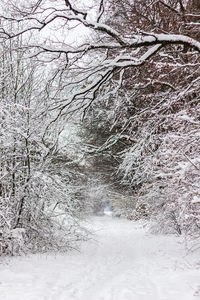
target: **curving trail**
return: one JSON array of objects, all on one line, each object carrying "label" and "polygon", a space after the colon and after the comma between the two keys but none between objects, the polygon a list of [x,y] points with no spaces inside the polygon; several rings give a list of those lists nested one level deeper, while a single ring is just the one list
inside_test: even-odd
[{"label": "curving trail", "polygon": [[92,218],[90,226],[96,229],[96,240],[90,241],[83,244],[81,252],[73,252],[61,255],[33,255],[28,257],[14,258],[6,265],[0,265],[0,300],[193,300],[200,299],[200,267],[197,263],[198,257],[185,256],[184,249],[178,238],[170,236],[156,236],[147,234],[145,230],[140,224],[121,219],[106,217]]}]

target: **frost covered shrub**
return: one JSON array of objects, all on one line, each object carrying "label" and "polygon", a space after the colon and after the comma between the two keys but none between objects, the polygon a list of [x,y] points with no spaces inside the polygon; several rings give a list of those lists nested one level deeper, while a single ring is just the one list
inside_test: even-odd
[{"label": "frost covered shrub", "polygon": [[199,120],[200,110],[200,105],[198,99],[192,102],[173,99],[150,113],[142,125],[141,119],[145,117],[140,115],[136,119],[137,125],[140,124],[141,128],[135,133],[134,142],[129,151],[124,154],[120,170],[124,172],[124,182],[133,187],[136,193],[137,206],[145,205],[148,209],[148,214],[152,222],[152,230],[158,232],[184,234],[188,237],[195,238],[200,235],[200,124]]},{"label": "frost covered shrub", "polygon": [[27,251],[25,244],[26,242],[26,233],[24,228],[13,228],[12,223],[14,219],[15,215],[14,214],[11,206],[9,206],[9,201],[12,199],[8,198],[6,199],[0,198],[0,255],[16,255],[24,253]]},{"label": "frost covered shrub", "polygon": [[61,251],[66,251],[72,248],[76,248],[81,240],[87,239],[88,231],[80,225],[80,214],[77,209],[78,200],[76,200],[71,196],[74,191],[70,186],[63,184],[61,179],[57,176],[49,176],[38,172],[32,178],[23,193],[5,198],[0,198],[1,213],[0,214],[0,255],[15,255],[30,252],[52,251],[56,250]]},{"label": "frost covered shrub", "polygon": [[5,229],[1,232],[0,233],[0,255],[4,254],[5,255],[17,255],[26,253],[25,238],[25,230],[22,228],[15,228],[17,229],[13,229],[9,230],[10,229],[5,230]]},{"label": "frost covered shrub", "polygon": [[174,129],[173,131],[168,133],[163,139],[156,156],[157,166],[155,164],[154,168],[155,178],[160,178],[164,184],[162,188],[161,195],[162,210],[164,215],[161,219],[163,224],[165,219],[171,220],[171,225],[179,234],[184,233],[188,235],[192,235],[199,231],[200,227],[200,155],[200,130],[198,117],[200,112],[200,108],[199,104],[192,108],[181,111],[172,116],[168,121]]},{"label": "frost covered shrub", "polygon": [[87,237],[88,232],[80,226],[80,211],[82,208],[77,198],[74,197],[76,188],[62,181],[62,178],[57,175],[53,176],[38,174],[34,180],[34,186],[33,190],[32,201],[27,203],[29,207],[28,211],[32,211],[32,215],[29,222],[26,226],[28,236],[30,236],[28,243],[29,247],[34,251],[39,251],[56,250],[65,251],[76,247],[76,242],[83,240]]}]

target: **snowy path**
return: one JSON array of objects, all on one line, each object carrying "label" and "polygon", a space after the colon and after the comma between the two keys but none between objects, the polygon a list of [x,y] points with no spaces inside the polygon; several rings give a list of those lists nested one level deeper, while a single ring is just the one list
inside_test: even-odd
[{"label": "snowy path", "polygon": [[93,226],[97,231],[96,241],[91,241],[87,242],[83,245],[81,253],[74,252],[63,255],[35,255],[28,257],[14,258],[6,265],[0,265],[0,300],[193,300],[200,299],[200,268],[192,266],[195,260],[190,257],[184,257],[183,245],[179,243],[177,238],[166,236],[155,236],[145,233],[145,230],[139,225],[129,221],[105,217],[93,218]]}]

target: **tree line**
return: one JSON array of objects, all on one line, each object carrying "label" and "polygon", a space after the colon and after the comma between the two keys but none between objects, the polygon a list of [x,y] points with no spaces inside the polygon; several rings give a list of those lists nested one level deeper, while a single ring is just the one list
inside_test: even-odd
[{"label": "tree line", "polygon": [[[183,234],[196,245],[199,237],[200,215],[200,192],[199,187],[200,165],[199,155],[200,151],[199,135],[200,125],[200,75],[200,34],[199,30],[200,4],[198,0],[188,1],[175,0],[155,1],[121,0],[93,1],[92,5],[70,1],[31,1],[26,3],[10,1],[1,4],[1,23],[0,34],[2,54],[1,67],[1,105],[2,109],[1,124],[1,168],[2,174],[0,192],[2,210],[1,227],[11,230],[26,228],[38,218],[37,225],[44,229],[51,218],[47,214],[48,208],[56,201],[51,198],[56,190],[58,200],[73,219],[89,211],[92,205],[87,199],[87,191],[91,182],[92,174],[103,184],[107,186],[107,196],[116,212],[130,219],[147,218],[151,223],[152,230],[158,232]],[[87,163],[79,165],[70,161],[66,151],[62,153],[58,148],[59,135],[65,123],[71,118],[79,120],[81,142],[79,146]],[[85,29],[86,34],[74,43],[65,37],[70,31],[79,36]],[[41,234],[41,240],[48,236],[49,232]],[[32,231],[27,237],[34,238]],[[77,190],[77,186],[83,186],[82,190]]]}]

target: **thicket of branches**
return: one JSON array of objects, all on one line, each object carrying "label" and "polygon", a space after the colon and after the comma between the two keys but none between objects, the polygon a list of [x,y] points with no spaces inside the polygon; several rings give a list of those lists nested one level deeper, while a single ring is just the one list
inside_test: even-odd
[{"label": "thicket of branches", "polygon": [[[112,130],[116,127],[117,135],[110,136],[110,150],[113,146],[113,140],[124,143],[124,150],[118,152],[120,161],[119,168],[120,173],[123,177],[122,183],[133,190],[133,198],[129,206],[128,216],[134,219],[143,216],[151,218],[153,231],[171,232],[180,234],[184,233],[188,236],[199,236],[200,217],[199,212],[200,205],[199,200],[200,195],[199,184],[200,175],[199,146],[199,132],[200,128],[199,109],[199,70],[199,53],[187,45],[170,46],[164,49],[148,62],[133,70],[129,69],[123,70],[123,80],[117,74],[111,82],[113,89],[117,87],[117,80],[120,81],[120,89],[115,90],[115,95],[109,95],[106,100],[109,104],[106,118],[112,125]],[[136,29],[142,33],[150,30],[154,32],[163,32],[171,34],[183,34],[199,40],[198,17],[200,10],[198,3],[183,3],[179,1],[156,1],[149,11],[150,1],[135,1],[134,5],[128,1],[120,1],[116,4],[113,0],[110,7],[110,13],[113,17],[108,20],[119,31],[122,25],[125,30],[124,34],[129,34]],[[115,52],[109,55],[114,56]]]},{"label": "thicket of branches", "polygon": [[[128,217],[135,219],[144,216],[151,219],[154,230],[182,234],[189,236],[199,236],[200,217],[199,212],[200,200],[199,180],[200,174],[199,147],[200,109],[199,105],[200,67],[200,34],[199,29],[200,5],[198,0],[162,0],[120,0],[94,1],[91,6],[73,1],[48,1],[44,0],[36,1],[31,0],[26,3],[11,1],[4,6],[2,0],[2,22],[0,31],[2,43],[12,40],[18,49],[26,49],[31,60],[54,65],[51,84],[56,83],[57,92],[53,93],[46,89],[51,100],[46,103],[52,114],[49,123],[53,126],[63,118],[69,118],[75,112],[81,112],[85,123],[85,141],[82,149],[89,159],[93,156],[91,164],[102,174],[103,183],[110,181],[112,203]],[[64,36],[71,32],[78,35],[77,43],[73,43]],[[27,37],[31,31],[32,35],[28,42],[25,38],[19,48],[16,44],[18,37]],[[79,27],[81,31],[85,30],[87,36],[80,38],[80,31],[74,29]],[[11,179],[9,191],[14,189]],[[57,38],[53,37],[56,31]],[[12,163],[11,157],[8,164]]]},{"label": "thicket of branches", "polygon": [[[69,156],[69,152],[59,144],[59,135],[65,125],[60,120],[48,127],[55,115],[48,108],[51,102],[48,92],[54,93],[55,87],[48,85],[47,72],[39,63],[28,58],[24,49],[19,49],[22,45],[22,38],[20,37],[15,41],[10,40],[1,42],[0,85],[0,200],[0,254],[21,254],[29,251],[68,250],[77,246],[79,241],[87,237],[88,232],[80,225],[80,221],[88,208],[85,200],[83,187],[86,180],[82,170],[77,163],[73,163],[73,158]],[[47,71],[51,72],[49,67]]]}]

